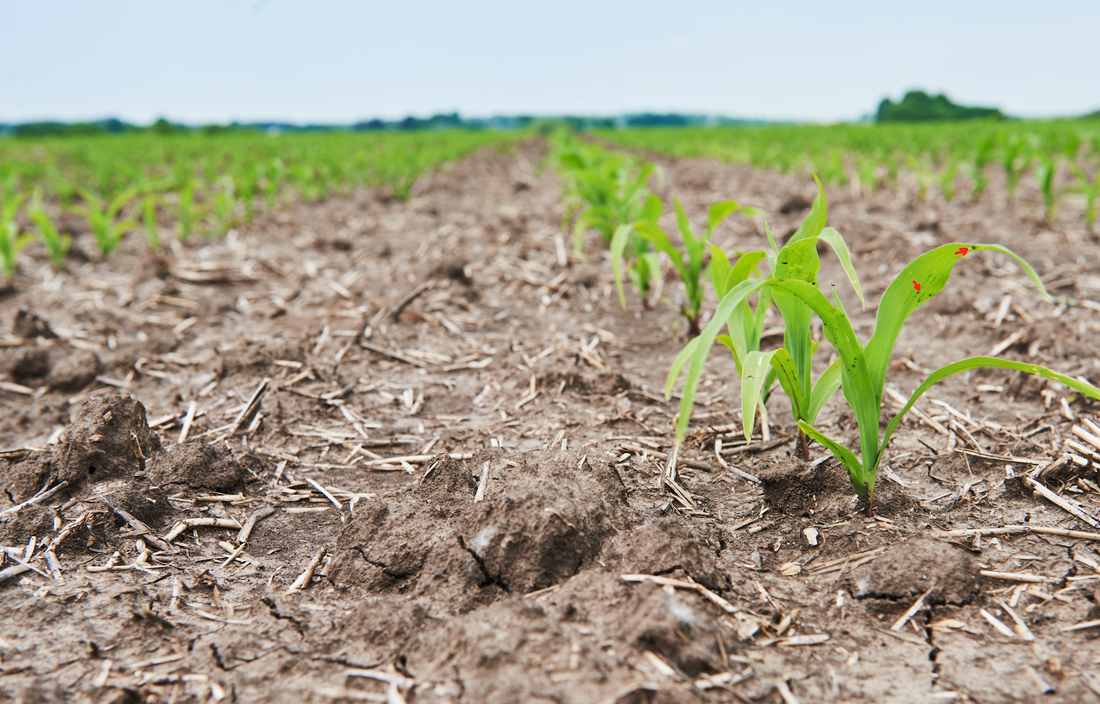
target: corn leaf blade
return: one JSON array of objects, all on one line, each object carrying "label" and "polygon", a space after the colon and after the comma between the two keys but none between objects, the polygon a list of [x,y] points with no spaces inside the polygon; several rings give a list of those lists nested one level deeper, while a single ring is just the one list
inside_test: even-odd
[{"label": "corn leaf blade", "polygon": [[696,393],[708,355],[722,326],[726,324],[736,307],[746,299],[748,295],[765,285],[764,281],[750,279],[739,284],[727,293],[718,306],[713,318],[697,338],[696,348],[691,357],[680,406],[680,410],[676,425],[676,446],[681,444],[685,436]]},{"label": "corn leaf blade", "polygon": [[940,368],[931,373],[912,394],[904,407],[889,422],[880,450],[880,455],[885,449],[893,433],[904,417],[922,395],[938,382],[955,374],[983,367],[1003,368],[1037,375],[1057,381],[1078,391],[1091,398],[1100,400],[1100,389],[1045,367],[1038,365],[992,357],[978,356],[959,361]]},{"label": "corn leaf blade", "polygon": [[898,335],[909,316],[921,305],[943,290],[957,261],[973,251],[985,250],[1001,252],[1015,258],[1046,299],[1050,300],[1039,277],[1028,263],[1005,247],[998,245],[971,245],[952,243],[937,248],[918,257],[903,269],[885,291],[880,301],[874,333],[866,346],[867,366],[875,390],[876,398],[880,403],[887,369]]}]

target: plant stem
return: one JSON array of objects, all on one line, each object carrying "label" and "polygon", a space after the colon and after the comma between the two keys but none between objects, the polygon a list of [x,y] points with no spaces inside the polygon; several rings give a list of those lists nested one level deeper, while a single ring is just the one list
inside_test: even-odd
[{"label": "plant stem", "polygon": [[698,317],[694,318],[689,318],[689,335],[692,337],[698,337],[701,333],[701,329]]},{"label": "plant stem", "polygon": [[809,438],[800,428],[798,438],[800,455],[803,462],[809,462]]}]

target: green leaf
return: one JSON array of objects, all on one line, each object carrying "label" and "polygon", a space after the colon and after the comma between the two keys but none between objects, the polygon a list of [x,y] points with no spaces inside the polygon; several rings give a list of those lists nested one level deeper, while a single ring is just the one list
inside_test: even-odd
[{"label": "green leaf", "polygon": [[683,369],[691,359],[698,346],[700,338],[696,337],[689,341],[685,347],[680,351],[674,360],[666,378],[665,391],[665,398],[669,400],[676,382],[681,374]]},{"label": "green leaf", "polygon": [[858,297],[865,308],[865,301],[857,275],[852,264],[849,250],[843,237],[832,227],[822,229],[818,237],[832,248],[838,257],[845,272]]},{"label": "green leaf", "polygon": [[728,290],[727,279],[732,268],[729,259],[723,250],[716,245],[710,243],[711,257],[711,277],[712,285],[719,300],[723,297]]},{"label": "green leaf", "polygon": [[666,254],[682,278],[686,278],[686,272],[681,252],[675,247],[664,230],[654,223],[647,221],[638,221],[633,224],[633,228],[643,238],[652,243],[657,250]]},{"label": "green leaf", "polygon": [[823,407],[841,386],[841,368],[842,360],[838,357],[818,379],[813,388],[809,405],[805,420],[812,425],[816,422],[816,418]]},{"label": "green leaf", "polygon": [[901,411],[890,420],[880,450],[880,457],[876,459],[876,465],[898,425],[919,398],[935,384],[949,376],[962,372],[984,367],[1003,368],[1037,375],[1057,381],[1094,399],[1100,400],[1100,389],[1042,366],[992,357],[979,356],[959,361],[940,368],[931,373],[913,393]]},{"label": "green leaf", "polygon": [[[784,319],[784,346],[789,352],[797,369],[802,387],[801,392],[803,398],[809,398],[811,389],[812,343],[811,325],[813,314],[809,306],[797,296],[775,288],[773,292],[774,300]],[[817,241],[815,237],[784,246],[779,252],[775,273],[775,277],[806,282],[816,288],[820,261],[816,251]]]},{"label": "green leaf", "polygon": [[611,261],[615,283],[621,306],[624,311],[627,308],[622,280],[622,267],[623,255],[629,239],[632,229],[632,225],[620,225],[616,230],[612,238],[610,246],[611,256]]},{"label": "green leaf", "polygon": [[742,369],[741,378],[743,424],[746,440],[750,440],[753,428],[756,408],[760,403],[761,393],[767,382],[769,368],[775,368],[781,384],[790,397],[796,418],[803,417],[805,402],[801,394],[801,385],[797,370],[789,353],[784,349],[777,349],[769,352],[751,351],[747,353]]},{"label": "green leaf", "polygon": [[743,356],[738,350],[734,341],[730,335],[718,335],[715,340],[727,347],[730,351],[736,366],[739,378],[742,371],[742,362]]},{"label": "green leaf", "polygon": [[642,213],[639,219],[656,222],[660,219],[663,209],[663,203],[660,198],[651,194],[647,198],[643,206]]},{"label": "green leaf", "polygon": [[1036,285],[1043,296],[1050,300],[1039,277],[1028,263],[1005,247],[998,245],[972,245],[952,243],[934,249],[916,258],[903,269],[884,292],[879,305],[874,333],[866,346],[867,368],[870,373],[876,399],[881,402],[886,373],[897,338],[908,317],[921,305],[943,290],[957,261],[975,251],[982,250],[998,251],[1013,257]]},{"label": "green leaf", "polygon": [[725,283],[727,290],[755,275],[759,262],[767,257],[766,252],[759,250],[744,254],[738,258],[737,262],[733,265]]},{"label": "green leaf", "polygon": [[[779,249],[766,216],[765,215],[764,225],[768,241],[774,253],[778,253]],[[773,272],[775,267],[774,260],[772,263]],[[770,261],[773,257],[769,257]]]},{"label": "green leaf", "polygon": [[680,202],[678,197],[674,197],[674,206],[678,228],[689,251],[696,246],[696,239],[689,219]]},{"label": "green leaf", "polygon": [[786,246],[807,238],[817,237],[825,226],[827,218],[827,201],[825,191],[818,177],[814,174],[814,179],[818,187],[818,194],[814,200],[809,214],[805,217],[798,230],[787,240]]},{"label": "green leaf", "polygon": [[861,465],[860,460],[849,450],[839,443],[829,438],[805,421],[800,420],[798,424],[800,429],[807,435],[827,448],[847,470],[851,484],[861,498],[868,501],[873,494],[875,472],[866,473]]},{"label": "green leaf", "polygon": [[727,200],[713,204],[708,211],[708,227],[704,239],[709,240],[717,226],[728,217],[743,208],[735,200]]},{"label": "green leaf", "polygon": [[746,299],[748,295],[762,287],[766,283],[756,279],[750,279],[739,284],[727,293],[719,304],[714,316],[700,335],[689,365],[676,426],[676,445],[681,444],[685,436],[695,396],[707,357],[721,328],[725,324],[736,307]]}]

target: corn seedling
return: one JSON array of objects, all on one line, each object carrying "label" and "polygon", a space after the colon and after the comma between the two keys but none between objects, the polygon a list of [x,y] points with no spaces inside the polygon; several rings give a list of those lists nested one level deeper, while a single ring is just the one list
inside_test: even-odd
[{"label": "corn seedling", "polygon": [[619,225],[614,232],[610,244],[614,279],[622,308],[626,310],[626,302],[622,284],[622,264],[624,257],[631,262],[627,268],[627,275],[642,301],[643,309],[649,310],[649,298],[650,290],[661,281],[661,266],[658,253],[649,250],[650,241],[642,235],[644,226],[657,223],[663,209],[663,204],[657,196],[649,195],[644,204],[639,220],[633,223]]},{"label": "corn seedling", "polygon": [[[919,398],[931,387],[948,376],[982,367],[1004,368],[1042,376],[1059,382],[1095,399],[1100,399],[1100,390],[1091,385],[1041,366],[992,357],[974,357],[947,365],[933,372],[918,386],[902,409],[890,421],[883,436],[879,436],[879,420],[886,374],[896,340],[906,320],[918,307],[943,290],[957,261],[976,251],[986,250],[1004,253],[1014,258],[1049,301],[1038,275],[1028,263],[1002,246],[955,243],[939,247],[920,256],[905,267],[884,292],[879,304],[875,332],[865,346],[858,339],[835,290],[832,304],[817,286],[808,281],[779,276],[763,281],[750,279],[731,290],[721,302],[714,318],[699,338],[700,342],[691,359],[679,423],[684,424],[701,375],[706,356],[724,320],[748,294],[766,287],[775,291],[776,297],[789,294],[806,305],[822,319],[824,335],[839,355],[840,387],[858,423],[861,457],[821,432],[806,420],[798,420],[800,430],[826,447],[848,471],[850,481],[860,499],[866,503],[868,515],[872,515],[875,480],[887,446],[898,425]],[[746,368],[742,384],[750,383]],[[677,439],[684,437],[678,425]]]},{"label": "corn seedling", "polygon": [[224,236],[236,223],[237,200],[234,194],[234,184],[231,177],[226,176],[219,180],[214,194],[213,205],[214,225],[207,231],[207,237],[211,238]]},{"label": "corn seedling", "polygon": [[1017,188],[1022,177],[1031,166],[1034,156],[1028,148],[1027,140],[1015,133],[1013,133],[1003,138],[1001,161],[1005,173],[1008,196],[1010,200],[1014,199]]},{"label": "corn seedling", "polygon": [[742,210],[748,216],[763,215],[762,211],[754,208],[745,208],[733,200],[722,201],[711,206],[708,212],[708,227],[700,238],[695,235],[691,224],[678,198],[674,200],[675,215],[683,243],[682,251],[675,246],[667,234],[657,223],[660,213],[660,201],[650,195],[650,202],[657,201],[656,212],[652,212],[641,220],[628,225],[620,225],[612,239],[611,246],[613,271],[621,305],[625,309],[626,303],[622,285],[621,268],[622,255],[631,237],[640,237],[654,246],[656,250],[667,256],[683,282],[687,298],[686,303],[681,306],[681,312],[689,321],[691,335],[699,335],[699,319],[704,293],[703,278],[710,265],[709,251],[711,238],[718,225],[732,214]]},{"label": "corn seedling", "polygon": [[1085,170],[1075,163],[1070,162],[1071,169],[1077,181],[1076,190],[1085,196],[1085,217],[1086,223],[1090,230],[1094,227],[1097,217],[1097,201],[1100,196],[1100,168],[1096,171],[1090,179]]},{"label": "corn seedling", "polygon": [[960,167],[960,162],[956,160],[950,160],[944,167],[939,176],[939,182],[941,193],[945,201],[949,203],[954,199],[955,193],[955,183]]},{"label": "corn seedling", "polygon": [[[818,347],[812,336],[812,311],[809,305],[790,292],[778,289],[762,289],[756,311],[749,308],[746,294],[730,306],[720,307],[702,335],[689,343],[676,359],[666,381],[667,396],[686,365],[691,362],[683,397],[690,400],[682,404],[676,428],[678,445],[685,435],[695,391],[691,370],[700,369],[713,343],[718,340],[730,349],[742,380],[742,411],[746,437],[751,437],[756,410],[776,379],[790,399],[795,421],[814,422],[819,412],[840,385],[840,362],[833,363],[814,385],[811,379],[812,359]],[[733,267],[720,251],[714,251],[715,290],[723,304],[731,294],[750,282],[759,264],[766,262],[775,277],[802,282],[816,289],[820,263],[816,246],[823,242],[833,248],[860,301],[863,297],[846,242],[835,229],[826,227],[827,202],[824,190],[818,181],[819,193],[802,225],[781,249],[777,246],[769,226],[765,225],[772,251],[747,253]],[[768,303],[772,298],[784,318],[784,348],[767,352],[759,351],[760,336]],[[808,439],[800,434],[800,454],[808,460]],[[718,332],[724,324],[730,335],[719,337]]]},{"label": "corn seedling", "polygon": [[209,209],[209,204],[201,203],[196,200],[196,184],[195,179],[189,178],[184,181],[181,189],[177,195],[176,218],[176,231],[180,240],[184,242],[188,239],[205,212]]},{"label": "corn seedling", "polygon": [[40,190],[36,190],[28,211],[28,215],[37,227],[39,239],[46,248],[55,267],[59,269],[63,267],[71,245],[71,237],[67,234],[60,234],[43,205]]},{"label": "corn seedling", "polygon": [[1040,157],[1035,172],[1035,177],[1038,182],[1044,202],[1044,214],[1047,222],[1052,223],[1057,212],[1058,200],[1058,195],[1055,188],[1055,181],[1059,165],[1056,158],[1044,153]]},{"label": "corn seedling", "polygon": [[3,279],[10,282],[14,274],[18,256],[22,249],[33,240],[33,234],[20,234],[16,218],[19,208],[26,199],[24,194],[17,195],[6,195],[0,210],[0,271],[3,275]]},{"label": "corn seedling", "polygon": [[906,159],[908,168],[913,172],[917,182],[917,198],[922,201],[926,200],[929,187],[935,182],[935,176],[930,158],[925,154],[918,156],[910,156]]},{"label": "corn seedling", "polygon": [[138,189],[124,191],[109,201],[89,190],[81,188],[77,190],[83,201],[83,205],[75,206],[72,211],[85,217],[91,228],[99,251],[104,255],[108,255],[117,248],[126,232],[137,226],[133,220],[119,220],[118,218],[123,207],[141,193]]},{"label": "corn seedling", "polygon": [[262,184],[262,188],[266,211],[271,214],[275,211],[278,199],[281,182],[285,174],[285,167],[282,159],[276,158],[271,161],[269,165],[265,168]]},{"label": "corn seedling", "polygon": [[143,199],[143,222],[144,234],[149,250],[156,251],[161,248],[161,242],[157,217],[157,204],[156,197],[151,194],[146,194]]},{"label": "corn seedling", "polygon": [[583,148],[564,137],[558,137],[559,150],[556,159],[563,173],[566,208],[562,223],[563,230],[572,225],[572,238],[576,252],[582,251],[584,237],[589,230],[596,230],[604,242],[612,248],[612,260],[621,301],[625,305],[621,283],[621,261],[625,256],[631,263],[626,271],[642,302],[643,308],[649,310],[649,291],[660,281],[661,271],[658,255],[650,250],[650,241],[632,224],[656,221],[661,215],[662,203],[648,190],[648,182],[657,170],[656,165],[645,163],[635,169],[626,157],[595,147]]}]

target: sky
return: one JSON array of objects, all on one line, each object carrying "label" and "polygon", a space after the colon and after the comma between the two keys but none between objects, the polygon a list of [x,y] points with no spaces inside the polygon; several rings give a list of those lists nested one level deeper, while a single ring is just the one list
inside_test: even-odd
[{"label": "sky", "polygon": [[0,40],[0,122],[120,118],[143,125],[161,117],[192,124],[261,121],[336,123],[458,112],[470,118],[497,115],[610,115],[641,112],[675,112],[777,120],[820,121],[854,120],[873,112],[884,96],[897,100],[910,88],[945,93],[957,103],[994,107],[1021,118],[1077,115],[1100,109],[1100,1],[1055,0],[1042,4],[1012,0],[925,0],[919,3],[700,0],[611,2],[563,0],[553,2],[285,0],[94,1],[0,0],[4,39]]}]

